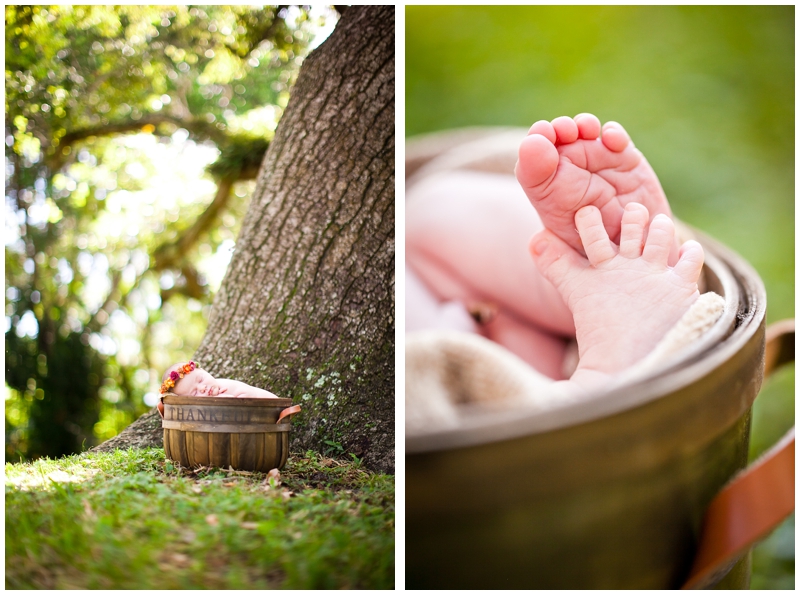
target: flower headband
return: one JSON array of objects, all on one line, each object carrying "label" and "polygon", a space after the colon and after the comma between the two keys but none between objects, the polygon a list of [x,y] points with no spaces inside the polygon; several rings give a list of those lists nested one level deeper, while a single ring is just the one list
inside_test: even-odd
[{"label": "flower headband", "polygon": [[176,370],[172,371],[167,379],[165,380],[160,389],[160,394],[164,394],[174,387],[177,381],[196,369],[196,365],[192,360],[190,362],[181,366]]}]

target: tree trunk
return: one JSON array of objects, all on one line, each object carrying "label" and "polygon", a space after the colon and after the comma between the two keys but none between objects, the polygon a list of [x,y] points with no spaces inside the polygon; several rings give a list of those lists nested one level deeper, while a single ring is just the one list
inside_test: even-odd
[{"label": "tree trunk", "polygon": [[[394,471],[394,203],[395,95],[393,6],[354,6],[347,9],[328,40],[306,58],[258,177],[257,187],[236,244],[236,250],[212,308],[208,329],[194,359],[215,377],[233,378],[267,389],[304,407],[302,413],[293,418],[291,444],[293,451],[310,449],[345,456],[347,452],[362,458],[366,467],[386,472]],[[152,412],[139,419],[122,434],[98,447],[98,451],[125,444],[125,432],[153,435]]]},{"label": "tree trunk", "polygon": [[196,354],[196,362],[215,376],[239,379],[296,401],[304,411],[293,420],[292,448],[356,454],[371,468],[392,472],[394,465],[394,145],[394,9],[391,5],[348,8],[329,39],[306,59],[275,137],[267,153],[228,271],[214,302],[207,332]]}]

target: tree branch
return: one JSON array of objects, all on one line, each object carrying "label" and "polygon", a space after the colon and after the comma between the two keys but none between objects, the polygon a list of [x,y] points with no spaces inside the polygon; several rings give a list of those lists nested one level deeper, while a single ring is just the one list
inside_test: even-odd
[{"label": "tree branch", "polygon": [[157,126],[161,124],[172,124],[190,131],[197,138],[210,140],[218,145],[224,144],[227,139],[227,135],[208,122],[195,118],[187,119],[165,114],[148,114],[137,120],[129,120],[108,123],[90,127],[82,128],[68,132],[61,138],[58,146],[51,146],[52,153],[45,157],[47,165],[53,173],[65,166],[66,158],[62,149],[93,136],[106,136],[140,131],[143,127],[148,125]]},{"label": "tree branch", "polygon": [[182,258],[197,241],[201,234],[207,231],[220,212],[228,203],[232,187],[235,179],[226,176],[218,182],[218,188],[215,197],[206,209],[190,227],[182,233],[179,239],[174,242],[162,244],[154,252],[152,269],[157,271],[169,268],[175,268]]},{"label": "tree branch", "polygon": [[155,126],[168,123],[187,129],[199,137],[211,140],[218,144],[224,143],[227,138],[226,134],[207,122],[199,119],[184,119],[166,114],[155,114],[148,114],[137,120],[129,120],[118,122],[112,122],[98,126],[79,129],[69,132],[61,138],[59,146],[68,146],[92,136],[104,136],[137,131],[147,125]]},{"label": "tree branch", "polygon": [[161,298],[162,304],[169,300],[172,296],[178,294],[199,300],[206,294],[206,286],[200,283],[200,275],[195,267],[191,264],[187,262],[181,268],[181,272],[185,283],[181,285],[177,284],[169,289],[161,290]]},{"label": "tree branch", "polygon": [[95,135],[110,134],[133,131],[149,124],[155,126],[160,124],[169,123],[184,128],[198,136],[221,144],[227,139],[227,135],[211,124],[201,119],[195,118],[187,119],[165,114],[154,113],[145,115],[141,119],[115,123],[111,123],[97,127],[77,130],[67,134],[62,140],[62,145],[65,141],[74,142]]}]

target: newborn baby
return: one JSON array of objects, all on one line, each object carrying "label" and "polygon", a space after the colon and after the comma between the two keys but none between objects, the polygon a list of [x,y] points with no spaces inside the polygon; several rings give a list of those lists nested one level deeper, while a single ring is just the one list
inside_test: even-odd
[{"label": "newborn baby", "polygon": [[[406,223],[408,331],[436,328],[473,332],[499,343],[550,379],[562,381],[580,391],[596,388],[643,359],[699,298],[698,282],[705,257],[698,242],[678,243],[667,199],[653,170],[619,123],[610,122],[602,126],[594,115],[584,114],[536,122],[521,143],[514,177],[468,170],[433,174],[413,188],[407,204]],[[577,368],[564,372],[569,337],[576,337],[579,354]],[[489,317],[480,312],[480,304],[490,304]]]},{"label": "newborn baby", "polygon": [[162,379],[163,383],[160,389],[160,394],[171,392],[177,395],[191,396],[279,398],[270,392],[239,381],[227,379],[216,379],[209,373],[197,367],[193,361],[174,365],[167,369]]}]

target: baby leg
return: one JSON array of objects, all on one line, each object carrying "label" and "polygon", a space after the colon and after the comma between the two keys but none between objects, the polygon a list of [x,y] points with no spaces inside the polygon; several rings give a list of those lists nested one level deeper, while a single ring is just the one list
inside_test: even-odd
[{"label": "baby leg", "polygon": [[406,332],[428,329],[448,329],[476,333],[480,332],[477,323],[467,310],[462,302],[458,301],[440,302],[421,281],[407,264],[405,268],[406,282]]},{"label": "baby leg", "polygon": [[541,221],[512,176],[468,171],[456,171],[432,176],[410,188],[406,208],[406,257],[408,263],[440,302],[456,300],[466,304],[473,302],[490,302],[521,324],[563,336],[571,336],[574,332],[572,318],[560,295],[548,280],[544,278],[531,261],[526,248],[531,235],[542,229]]}]

